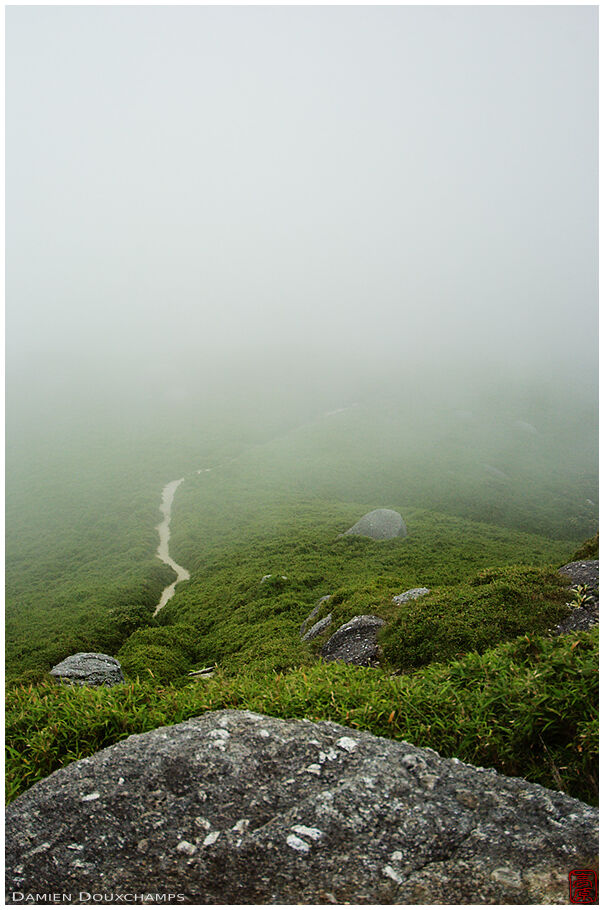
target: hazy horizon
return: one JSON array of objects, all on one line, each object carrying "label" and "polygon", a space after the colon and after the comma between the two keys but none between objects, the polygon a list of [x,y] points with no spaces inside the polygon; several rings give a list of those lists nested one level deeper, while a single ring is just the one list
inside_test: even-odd
[{"label": "hazy horizon", "polygon": [[83,372],[93,384],[108,374],[124,389],[171,379],[180,385],[196,370],[228,383],[230,376],[265,371],[303,383],[305,371],[326,377],[428,372],[446,382],[491,372],[503,384],[552,375],[558,385],[594,386],[597,375],[597,247],[598,12],[596,7],[9,7],[6,12],[6,335],[8,396],[72,376],[74,398]]}]

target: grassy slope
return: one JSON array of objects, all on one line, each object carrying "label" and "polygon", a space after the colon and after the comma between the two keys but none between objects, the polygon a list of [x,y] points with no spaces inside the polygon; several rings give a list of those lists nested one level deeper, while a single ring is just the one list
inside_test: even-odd
[{"label": "grassy slope", "polygon": [[[207,547],[199,545],[192,582],[183,584],[158,619],[162,626],[185,622],[196,631],[199,642],[198,663],[216,663],[235,672],[252,662],[274,670],[309,662],[312,650],[299,639],[298,628],[320,596],[331,593],[333,601],[324,607],[323,614],[332,611],[335,627],[358,613],[374,613],[388,620],[398,612],[391,603],[393,595],[418,585],[432,588],[435,596],[462,584],[486,566],[520,563],[541,566],[564,562],[573,548],[571,544],[420,510],[407,510],[408,538],[382,542],[336,536],[365,511],[368,504],[330,506],[326,503],[288,502],[263,512],[260,524],[248,523],[244,542],[225,541],[221,549],[215,533],[202,531],[197,539],[208,541]],[[287,576],[287,582],[277,577],[261,585],[261,578],[268,573]],[[559,618],[553,594],[551,620]],[[179,527],[187,525],[179,511]]]},{"label": "grassy slope", "polygon": [[[510,495],[509,484],[503,486],[484,471],[474,485],[477,501],[499,500],[517,525],[526,525],[526,512],[541,506],[549,535],[532,533],[511,527],[468,520],[463,499],[455,501],[456,486],[425,450],[423,473],[412,467],[426,441],[394,419],[390,408],[374,411],[359,406],[331,415],[325,415],[275,440],[249,449],[240,458],[213,465],[210,473],[188,475],[175,501],[171,547],[176,560],[191,569],[192,581],[181,586],[158,620],[163,625],[185,623],[198,635],[197,664],[217,663],[233,673],[250,666],[277,670],[310,662],[314,649],[299,642],[298,627],[319,597],[331,592],[334,623],[343,622],[357,613],[375,613],[393,619],[392,595],[419,585],[435,588],[434,596],[447,597],[447,587],[464,584],[483,567],[518,564],[541,566],[563,564],[576,547],[576,539],[554,539],[561,532],[557,502],[543,499],[543,488],[531,486],[531,477],[518,468],[517,484],[523,492]],[[337,537],[367,510],[380,506],[394,508],[402,512],[410,534],[407,538],[383,542]],[[483,459],[493,456],[480,432],[465,460],[458,458],[457,473],[469,486]],[[140,651],[154,642],[151,631],[120,653],[133,672],[145,667]],[[544,630],[560,618],[560,595],[553,595],[538,627]],[[448,496],[448,514],[420,508],[419,502]],[[531,604],[526,599],[518,630],[535,628],[530,617]],[[157,652],[150,670],[167,680]],[[287,576],[287,582],[276,578],[263,585],[259,581],[267,573]],[[469,590],[478,603],[485,592]],[[503,628],[490,642],[507,637]],[[516,496],[522,499],[522,509],[515,509]],[[583,492],[573,491],[576,504]],[[455,656],[441,651],[435,657]],[[487,627],[484,640],[494,631]]]},{"label": "grassy slope", "polygon": [[7,494],[6,629],[8,674],[43,666],[66,655],[77,641],[85,642],[95,624],[108,621],[108,610],[123,604],[154,604],[172,575],[155,560],[158,489],[162,475],[141,476],[131,458],[119,456],[110,444],[78,446],[75,440],[63,450],[49,447],[21,453],[10,466]]},{"label": "grassy slope", "polygon": [[177,687],[138,682],[107,689],[57,687],[51,683],[11,690],[7,706],[7,791],[9,800],[55,769],[128,736],[221,708],[244,708],[281,717],[325,718],[391,738],[404,739],[462,759],[533,780],[596,804],[597,800],[597,722],[594,709],[598,688],[597,631],[547,640],[527,636],[479,655],[472,654],[449,664],[434,664],[411,675],[392,676],[383,671],[333,664],[319,664],[285,674],[219,676]]},{"label": "grassy slope", "polygon": [[[498,649],[481,657],[471,652],[456,665],[420,669],[393,681],[387,673],[313,664],[315,648],[300,643],[298,627],[319,596],[332,592],[335,623],[361,612],[375,612],[393,621],[384,641],[393,667],[409,667],[402,612],[392,609],[391,595],[421,584],[432,588],[414,632],[411,667],[433,659],[448,660],[527,630],[542,631],[559,618],[564,597],[545,568],[565,563],[595,523],[584,499],[597,497],[589,451],[579,466],[553,418],[536,435],[514,427],[515,413],[471,426],[434,421],[429,428],[397,402],[376,409],[365,405],[310,421],[292,432],[290,420],[272,420],[271,434],[252,425],[226,432],[219,422],[197,422],[166,437],[140,434],[129,448],[85,445],[64,460],[60,445],[53,448],[55,461],[42,469],[31,460],[16,458],[9,527],[10,669],[43,668],[76,649],[119,650],[126,671],[142,682],[104,692],[41,688],[13,690],[8,705],[11,794],[50,769],[132,732],[218,706],[246,706],[286,715],[328,716],[388,735],[397,735],[515,773],[521,773],[593,799],[594,714],[593,636],[580,648],[569,641],[531,645],[537,654]],[[159,495],[164,482],[186,474],[174,506],[172,554],[193,573],[153,625],[147,617],[131,636],[132,624],[113,628],[109,610],[153,603],[163,580],[153,557]],[[336,536],[366,511],[379,506],[400,509],[409,527],[408,539],[379,543]],[[182,684],[188,668],[217,660],[223,669],[211,683]],[[432,718],[427,732],[409,719],[385,721],[410,699]],[[485,566],[540,566],[540,570],[511,568],[483,584],[471,583]],[[437,648],[422,654],[417,646],[430,623],[444,634],[426,636]],[[545,710],[554,695],[561,726]],[[502,724],[495,725],[487,707],[498,703]],[[267,572],[289,577],[259,585]],[[502,685],[493,703],[491,685],[499,679]],[[556,674],[534,665],[551,660]],[[484,463],[506,473],[505,479],[484,468]],[[211,465],[214,470],[198,475],[196,469]],[[518,693],[504,709],[508,692]]]},{"label": "grassy slope", "polygon": [[[222,602],[228,604],[235,576],[242,591],[241,565],[252,571],[251,552],[260,554],[256,564],[261,576],[293,547],[304,574],[303,588],[294,593],[306,606],[323,579],[331,588],[354,584],[358,590],[367,586],[366,573],[382,572],[370,559],[351,559],[331,552],[332,536],[368,509],[380,505],[398,508],[413,525],[405,553],[414,553],[418,530],[431,559],[405,566],[392,582],[404,584],[417,567],[427,583],[447,584],[444,570],[457,579],[463,563],[469,572],[490,562],[556,562],[570,546],[594,530],[585,495],[596,498],[588,446],[578,465],[571,459],[570,435],[561,433],[553,417],[543,418],[537,436],[515,427],[516,413],[475,412],[470,422],[443,405],[440,410],[400,397],[362,400],[356,407],[334,413],[288,413],[281,403],[240,411],[219,402],[187,409],[153,409],[145,418],[129,413],[119,422],[96,409],[45,420],[41,410],[27,428],[12,428],[7,453],[7,665],[9,678],[28,670],[44,670],[74,650],[118,650],[123,640],[111,617],[111,610],[153,605],[170,574],[155,559],[157,511],[162,486],[168,479],[188,475],[176,498],[172,546],[177,559],[196,575],[210,570],[212,585],[223,585]],[[506,529],[537,532],[541,542],[519,536],[517,549],[495,539]],[[479,517],[500,529],[470,529],[466,546],[463,519]],[[485,471],[484,463],[505,467],[510,479],[505,481]],[[451,521],[458,521],[459,545],[454,548]],[[189,472],[210,465],[215,471],[200,476]],[[220,582],[216,561],[229,568]],[[449,542],[443,548],[440,523]],[[442,512],[430,520],[428,509]]]},{"label": "grassy slope", "polygon": [[6,538],[6,667],[9,680],[25,672],[46,670],[75,650],[117,650],[123,639],[112,620],[112,610],[156,605],[163,587],[171,582],[174,574],[155,558],[161,491],[165,483],[210,460],[232,458],[247,444],[282,428],[279,423],[258,430],[236,416],[233,420],[219,419],[220,433],[192,431],[181,415],[159,410],[152,418],[138,421],[130,414],[117,421],[95,411],[49,422],[41,412],[35,425],[9,427],[7,451]]}]

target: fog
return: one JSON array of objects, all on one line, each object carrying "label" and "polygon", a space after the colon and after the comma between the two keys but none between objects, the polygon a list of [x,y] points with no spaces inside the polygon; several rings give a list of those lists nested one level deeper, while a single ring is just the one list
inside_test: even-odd
[{"label": "fog", "polygon": [[[401,589],[462,583],[484,567],[564,565],[597,530],[598,128],[598,8],[593,6],[14,6],[6,8],[6,598],[8,678],[30,685],[70,654],[119,654],[141,631],[141,649],[126,672],[163,686],[174,671],[155,677],[156,631],[170,667],[180,666],[179,641],[197,641],[195,657],[183,653],[182,674],[194,665],[282,671],[308,659],[293,649],[307,606],[332,590],[338,623],[348,608],[371,614]],[[384,508],[400,512],[410,539],[379,542],[339,536],[368,512]],[[175,490],[168,556],[188,574],[154,629],[145,625],[174,575],[165,563],[165,490]],[[264,574],[293,586],[256,593]],[[510,630],[520,614],[512,586]]]},{"label": "fog", "polygon": [[597,7],[9,7],[6,12],[6,325],[9,410],[38,400],[57,407],[105,389],[111,408],[149,396],[170,403],[228,388],[244,395],[256,380],[300,396],[334,383],[334,400],[366,382],[413,376],[415,382],[472,386],[486,376],[504,389],[537,380],[570,390],[594,387],[597,361]]}]

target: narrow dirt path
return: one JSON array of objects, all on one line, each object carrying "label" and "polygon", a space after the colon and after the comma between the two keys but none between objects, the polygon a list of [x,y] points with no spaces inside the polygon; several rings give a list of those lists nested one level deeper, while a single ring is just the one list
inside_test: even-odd
[{"label": "narrow dirt path", "polygon": [[162,609],[175,593],[176,586],[179,582],[190,578],[190,574],[187,569],[179,565],[170,557],[169,552],[170,525],[172,505],[177,488],[185,479],[181,478],[170,482],[163,488],[160,510],[164,516],[162,521],[157,527],[160,541],[158,546],[157,555],[160,560],[171,567],[175,571],[177,576],[175,580],[163,590],[160,600],[154,612],[154,617]]}]

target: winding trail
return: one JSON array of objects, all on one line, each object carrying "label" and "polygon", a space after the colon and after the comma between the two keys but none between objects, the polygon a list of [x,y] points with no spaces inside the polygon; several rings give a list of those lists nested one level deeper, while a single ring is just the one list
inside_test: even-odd
[{"label": "winding trail", "polygon": [[154,617],[162,609],[175,593],[176,586],[179,582],[191,578],[188,570],[176,563],[169,555],[169,546],[171,511],[175,493],[180,484],[184,481],[184,477],[168,483],[163,489],[160,510],[164,517],[162,521],[157,527],[160,541],[158,546],[157,555],[160,560],[171,567],[176,572],[177,578],[163,590],[160,600],[154,612]]},{"label": "winding trail", "polygon": [[[185,477],[170,482],[163,488],[160,509],[164,517],[162,521],[157,527],[160,540],[157,551],[157,557],[175,571],[177,576],[175,580],[162,591],[161,598],[152,615],[156,616],[159,612],[174,595],[176,586],[179,582],[190,579],[190,574],[188,570],[174,561],[169,554],[170,523],[172,506],[176,490],[186,478]],[[251,446],[252,449],[259,448],[277,439],[282,438],[313,424],[319,419],[348,411],[359,406],[358,402],[328,412],[324,412],[312,419],[264,442]],[[218,466],[223,467],[237,461],[245,455],[248,450],[246,449]],[[209,473],[212,468],[203,468],[195,471],[196,474]]]}]

